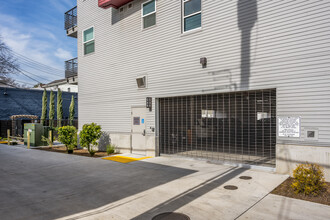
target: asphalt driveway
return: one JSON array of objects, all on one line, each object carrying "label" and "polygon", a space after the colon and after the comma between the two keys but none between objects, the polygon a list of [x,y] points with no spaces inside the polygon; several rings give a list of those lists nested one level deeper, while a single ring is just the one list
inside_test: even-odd
[{"label": "asphalt driveway", "polygon": [[[99,159],[28,149],[12,146],[0,145],[0,219],[55,219],[59,218],[68,219],[150,219],[159,213],[172,211],[184,213],[192,219],[220,219],[234,219],[240,216],[268,194],[275,187],[287,177],[272,173],[214,164],[203,161],[164,157],[152,158],[126,164]],[[237,190],[224,190],[224,185],[237,185]],[[238,177],[243,175],[251,176],[252,180],[243,180]]]}]

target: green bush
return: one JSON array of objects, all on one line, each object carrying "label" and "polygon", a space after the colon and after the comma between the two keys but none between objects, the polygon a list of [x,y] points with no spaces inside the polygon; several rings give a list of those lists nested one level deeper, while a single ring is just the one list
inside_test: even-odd
[{"label": "green bush", "polygon": [[117,147],[113,144],[108,144],[106,147],[106,151],[108,155],[115,153],[115,148]]},{"label": "green bush", "polygon": [[49,139],[51,138],[47,138],[44,136],[42,136],[41,139],[43,142],[47,143],[47,146],[52,146],[53,142]]},{"label": "green bush", "polygon": [[82,129],[79,135],[80,137],[80,145],[87,148],[91,156],[93,156],[95,153],[96,152],[91,149],[91,145],[96,145],[97,147],[98,143],[97,140],[100,139],[101,135],[101,126],[94,123],[90,123],[92,124],[87,124],[83,125]]},{"label": "green bush", "polygon": [[91,148],[89,152],[92,157],[95,155],[96,151],[95,151],[92,149]]},{"label": "green bush", "polygon": [[76,146],[77,142],[77,131],[75,127],[73,126],[64,126],[58,128],[58,140],[66,146],[67,150],[72,149]]},{"label": "green bush", "polygon": [[322,190],[324,189],[325,183],[324,175],[322,167],[316,164],[310,164],[308,163],[304,164],[299,164],[293,172],[293,176],[294,180],[292,184],[292,188],[294,189],[295,193],[302,193],[306,195],[310,195],[311,194],[315,196],[319,195]]}]

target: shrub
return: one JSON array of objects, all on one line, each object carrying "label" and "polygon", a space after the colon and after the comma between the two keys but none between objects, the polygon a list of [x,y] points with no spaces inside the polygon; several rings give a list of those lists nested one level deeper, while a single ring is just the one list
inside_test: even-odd
[{"label": "shrub", "polygon": [[90,123],[92,124],[87,124],[83,125],[82,129],[80,133],[80,145],[87,148],[91,156],[93,156],[95,153],[96,152],[91,149],[91,144],[94,145],[98,145],[97,139],[98,140],[101,136],[101,126],[98,125],[94,123]]},{"label": "shrub", "polygon": [[47,143],[47,146],[52,146],[53,142],[50,140],[51,139],[44,136],[42,136],[41,139],[43,142]]},{"label": "shrub", "polygon": [[72,149],[73,149],[76,144],[77,140],[76,138],[77,134],[77,131],[75,127],[73,126],[65,126],[58,128],[58,140],[66,146],[67,150]]},{"label": "shrub", "polygon": [[92,149],[91,148],[89,152],[92,157],[94,156],[96,152]]},{"label": "shrub", "polygon": [[302,193],[306,195],[310,195],[311,194],[315,196],[319,194],[323,189],[325,185],[325,181],[324,177],[323,168],[320,166],[316,164],[311,164],[307,163],[305,164],[301,164],[297,166],[293,173],[294,180],[292,184],[292,188],[294,189],[295,193]]},{"label": "shrub", "polygon": [[112,144],[108,144],[106,147],[106,151],[108,155],[115,153],[115,150],[116,146]]}]

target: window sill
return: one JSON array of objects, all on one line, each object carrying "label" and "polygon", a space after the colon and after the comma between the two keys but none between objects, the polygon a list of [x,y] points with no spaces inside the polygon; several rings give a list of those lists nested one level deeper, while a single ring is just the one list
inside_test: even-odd
[{"label": "window sill", "polygon": [[91,56],[91,55],[95,54],[95,51],[87,54],[83,54],[83,57]]},{"label": "window sill", "polygon": [[157,24],[154,25],[146,28],[143,28],[142,26],[141,30],[144,31],[150,30],[150,29],[158,27],[157,26]]},{"label": "window sill", "polygon": [[203,28],[201,27],[199,28],[198,28],[191,30],[181,33],[181,37],[184,36],[189,35],[203,31]]}]

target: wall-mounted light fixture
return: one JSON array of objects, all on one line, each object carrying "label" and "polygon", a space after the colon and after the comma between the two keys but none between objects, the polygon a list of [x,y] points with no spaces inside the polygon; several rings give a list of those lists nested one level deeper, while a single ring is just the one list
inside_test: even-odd
[{"label": "wall-mounted light fixture", "polygon": [[200,63],[202,66],[202,68],[206,68],[207,66],[207,58],[206,57],[202,57],[201,59],[200,57]]},{"label": "wall-mounted light fixture", "polygon": [[146,77],[144,76],[142,77],[136,78],[136,80],[138,88],[146,88]]}]

